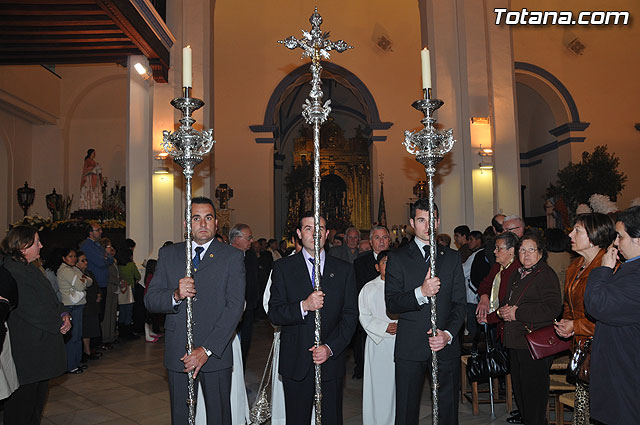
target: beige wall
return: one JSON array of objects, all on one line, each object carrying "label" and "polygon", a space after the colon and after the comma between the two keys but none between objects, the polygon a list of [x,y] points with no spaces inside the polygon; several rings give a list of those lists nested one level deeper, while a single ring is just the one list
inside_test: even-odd
[{"label": "beige wall", "polygon": [[[247,222],[252,226],[254,235],[272,238],[274,229],[273,180],[273,145],[255,143],[255,138],[270,135],[250,133],[249,125],[262,124],[268,100],[276,86],[290,71],[310,61],[300,59],[301,52],[288,50],[276,42],[290,35],[301,37],[301,29],[310,30],[309,16],[313,13],[314,2],[288,2],[281,0],[266,3],[243,1],[217,1],[215,13],[215,85],[216,183],[228,183],[234,190],[234,196],[229,205],[233,209],[232,222]],[[381,120],[395,123],[390,130],[375,133],[388,136],[387,142],[375,142],[372,151],[372,176],[385,173],[387,216],[389,223],[405,223],[408,215],[407,203],[415,183],[425,172],[403,149],[403,130],[418,127],[420,116],[409,104],[420,96],[420,74],[419,51],[421,47],[417,2],[408,0],[395,2],[373,1],[363,8],[360,3],[331,0],[318,5],[324,21],[321,27],[324,31],[331,31],[331,40],[344,39],[356,48],[342,54],[332,53],[331,61],[349,70],[359,77],[371,91],[378,106]],[[393,51],[384,53],[371,40],[377,28],[383,28],[393,42]],[[376,216],[379,188],[378,179],[374,178],[372,205]]]},{"label": "beige wall", "polygon": [[[588,26],[513,26],[514,60],[530,63],[543,68],[559,79],[567,88],[577,105],[581,121],[592,123],[582,135],[587,138],[585,142],[571,144],[571,159],[578,162],[584,150],[592,152],[595,146],[606,144],[612,152],[621,158],[620,168],[629,178],[625,188],[617,203],[619,209],[627,208],[633,198],[640,196],[640,169],[635,165],[637,156],[636,148],[640,135],[633,125],[639,121],[640,100],[637,95],[640,91],[640,57],[637,53],[637,44],[640,39],[640,28],[634,21],[640,14],[640,3],[626,0],[612,0],[605,2],[593,0],[568,1],[538,0],[534,1],[512,0],[511,9],[516,11],[526,6],[530,10],[550,10],[595,11],[599,10],[630,11],[631,21],[630,25]],[[566,42],[577,36],[587,46],[583,55],[578,56],[566,49]],[[567,165],[561,161],[560,167]]]},{"label": "beige wall", "polygon": [[73,210],[78,209],[79,187],[84,155],[89,148],[96,149],[97,156],[111,187],[116,179],[125,184],[125,168],[127,75],[126,70],[116,65],[89,65],[85,66],[57,66],[55,75],[41,67],[32,66],[12,67],[0,67],[0,95],[5,103],[0,113],[0,138],[2,162],[7,164],[0,179],[0,196],[4,197],[0,209],[0,231],[23,216],[16,200],[14,191],[26,181],[36,190],[36,197],[33,205],[29,211],[30,215],[38,214],[44,217],[49,216],[44,196],[56,188],[57,193],[74,196]]}]

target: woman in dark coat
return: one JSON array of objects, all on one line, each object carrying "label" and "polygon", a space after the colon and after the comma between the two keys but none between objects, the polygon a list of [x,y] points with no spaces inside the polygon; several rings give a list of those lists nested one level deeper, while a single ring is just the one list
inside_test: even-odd
[{"label": "woman in dark coat", "polygon": [[12,351],[20,386],[4,403],[4,425],[25,425],[40,424],[42,414],[48,390],[48,380],[64,373],[66,369],[66,361],[65,348],[62,335],[68,332],[72,325],[69,318],[48,280],[40,269],[31,263],[38,258],[42,247],[36,230],[28,226],[16,226],[11,229],[0,245],[6,268],[17,282],[19,297],[18,307],[10,314],[8,321]]},{"label": "woman in dark coat", "polygon": [[505,321],[504,332],[504,345],[509,349],[513,390],[522,420],[525,425],[547,425],[546,413],[549,390],[549,371],[553,358],[549,357],[536,360],[530,354],[525,336],[529,330],[536,330],[551,325],[560,312],[562,304],[560,288],[556,273],[544,262],[545,247],[536,234],[522,236],[518,253],[522,266],[513,276],[507,289],[506,303],[498,311],[498,316]]},{"label": "woman in dark coat", "polygon": [[[640,378],[638,374],[640,363],[640,207],[636,205],[617,215],[615,227],[618,235],[614,243],[602,258],[602,267],[594,268],[589,275],[584,300],[587,313],[596,320],[595,334],[592,345],[590,387],[591,417],[606,424],[637,424],[640,420],[640,405],[637,400],[640,389]],[[627,260],[614,272],[618,253]]]}]

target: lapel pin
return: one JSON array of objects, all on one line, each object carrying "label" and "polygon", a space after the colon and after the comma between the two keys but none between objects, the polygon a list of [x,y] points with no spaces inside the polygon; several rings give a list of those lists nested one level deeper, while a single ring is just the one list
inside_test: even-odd
[{"label": "lapel pin", "polygon": [[214,256],[213,252],[212,254],[211,252],[209,255],[210,258],[213,258]]},{"label": "lapel pin", "polygon": [[330,275],[330,278],[332,278],[334,277],[334,273],[330,273],[329,277]]}]

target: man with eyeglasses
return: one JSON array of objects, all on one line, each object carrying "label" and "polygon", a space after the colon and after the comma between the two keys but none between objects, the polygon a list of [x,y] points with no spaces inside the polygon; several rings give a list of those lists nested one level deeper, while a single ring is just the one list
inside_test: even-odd
[{"label": "man with eyeglasses", "polygon": [[99,306],[100,310],[99,317],[100,322],[104,321],[105,309],[105,302],[107,294],[107,288],[109,273],[109,267],[114,263],[114,256],[105,250],[105,249],[100,243],[102,236],[102,227],[98,224],[90,224],[87,228],[87,238],[80,244],[80,248],[86,255],[88,264],[87,267],[94,275],[100,291],[101,299]]},{"label": "man with eyeglasses", "polygon": [[251,229],[248,225],[239,223],[233,226],[229,233],[229,237],[230,245],[244,252],[244,260],[246,276],[245,308],[240,325],[240,336],[243,364],[246,364],[247,357],[251,342],[253,324],[255,316],[255,312],[258,305],[259,293],[258,266],[258,259],[255,251],[251,249],[253,238]]},{"label": "man with eyeglasses", "polygon": [[525,223],[521,217],[514,215],[509,216],[505,217],[503,224],[504,231],[512,232],[519,238],[523,237],[525,227]]}]

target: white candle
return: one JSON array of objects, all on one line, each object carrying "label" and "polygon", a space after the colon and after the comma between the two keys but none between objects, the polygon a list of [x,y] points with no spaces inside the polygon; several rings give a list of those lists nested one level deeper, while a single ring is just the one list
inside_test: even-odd
[{"label": "white candle", "polygon": [[431,81],[430,59],[430,55],[429,51],[426,47],[421,50],[422,79],[422,85],[423,89],[427,89],[432,88]]},{"label": "white candle", "polygon": [[183,64],[182,87],[192,87],[192,51],[189,45],[183,48]]}]

